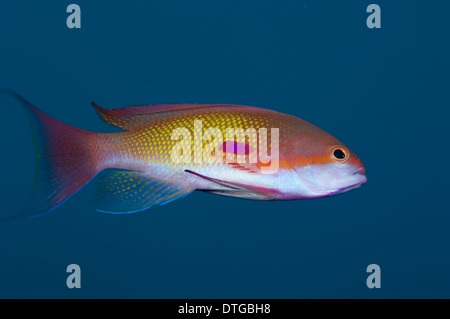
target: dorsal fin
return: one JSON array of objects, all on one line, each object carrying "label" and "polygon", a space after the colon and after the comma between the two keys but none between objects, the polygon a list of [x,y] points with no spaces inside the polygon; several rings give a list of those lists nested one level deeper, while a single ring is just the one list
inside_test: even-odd
[{"label": "dorsal fin", "polygon": [[132,106],[124,108],[107,110],[92,102],[92,104],[102,119],[107,123],[125,130],[129,130],[146,124],[150,121],[156,119],[160,119],[184,112],[200,109],[209,108],[234,107],[243,107],[250,108],[247,106],[229,105],[213,104],[165,104],[141,106]]}]

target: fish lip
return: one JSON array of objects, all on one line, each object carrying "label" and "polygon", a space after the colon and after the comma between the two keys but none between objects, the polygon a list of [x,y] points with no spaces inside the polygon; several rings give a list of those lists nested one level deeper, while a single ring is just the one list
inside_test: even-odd
[{"label": "fish lip", "polygon": [[357,174],[365,176],[364,173],[365,175],[365,168],[363,167],[359,167],[351,174],[353,175],[357,175]]},{"label": "fish lip", "polygon": [[367,182],[367,177],[363,174],[359,173],[355,173],[352,175],[356,175],[359,176],[360,180],[358,182],[346,187],[342,188],[341,191],[343,191],[353,189],[358,187],[363,184]]},{"label": "fish lip", "polygon": [[[360,180],[356,183],[353,184],[346,187],[341,188],[331,194],[337,194],[349,191],[357,188],[363,184],[367,182],[367,177],[363,174],[356,172],[351,175],[358,175],[360,176]],[[362,169],[358,170],[362,172],[365,169]]]}]

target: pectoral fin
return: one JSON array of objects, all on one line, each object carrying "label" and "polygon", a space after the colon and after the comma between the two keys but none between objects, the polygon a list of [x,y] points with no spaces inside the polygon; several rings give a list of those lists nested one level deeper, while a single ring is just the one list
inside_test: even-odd
[{"label": "pectoral fin", "polygon": [[222,186],[227,188],[226,189],[210,190],[201,190],[203,191],[226,196],[238,197],[251,199],[268,200],[275,199],[280,193],[278,190],[255,186],[253,185],[249,185],[212,178],[195,172],[190,170],[185,170],[185,172],[199,177]]}]

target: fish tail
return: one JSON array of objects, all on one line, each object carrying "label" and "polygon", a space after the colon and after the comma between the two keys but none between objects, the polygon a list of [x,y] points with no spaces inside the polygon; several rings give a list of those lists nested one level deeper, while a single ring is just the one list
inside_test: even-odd
[{"label": "fish tail", "polygon": [[19,219],[41,215],[52,210],[61,204],[77,191],[98,173],[95,156],[91,156],[91,146],[95,133],[90,132],[67,125],[51,117],[39,110],[17,93],[1,89],[0,92],[9,94],[15,97],[23,107],[25,111],[33,132],[33,138],[37,153],[37,161],[34,186],[32,194],[27,206],[24,210],[3,220]]}]

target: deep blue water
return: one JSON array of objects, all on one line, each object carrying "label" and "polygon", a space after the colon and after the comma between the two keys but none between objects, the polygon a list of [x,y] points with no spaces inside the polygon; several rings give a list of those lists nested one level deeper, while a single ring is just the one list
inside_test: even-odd
[{"label": "deep blue water", "polygon": [[[91,131],[110,132],[115,130],[101,121],[90,105],[91,100],[107,108],[160,103],[223,103],[259,106],[298,116],[330,132],[352,149],[366,165],[368,183],[343,195],[319,199],[279,202],[248,201],[199,193],[141,213],[126,215],[105,215],[94,210],[95,181],[91,183],[53,212],[34,219],[0,224],[0,298],[111,298],[450,298],[450,243],[449,176],[446,164],[449,160],[450,23],[448,17],[449,1],[281,1],[163,0],[115,2],[76,0],[71,1],[1,1],[0,6],[0,87],[14,89],[45,112],[65,123]],[[1,214],[5,216],[21,209],[31,193],[36,153],[25,116],[15,101],[3,95],[0,131],[1,173]],[[81,6],[81,29],[66,28],[66,7],[73,2]],[[66,288],[66,266],[73,263],[81,266],[81,289]],[[373,2],[381,6],[381,29],[368,29],[366,7]],[[381,267],[381,289],[368,289],[366,266],[375,263]]]}]

